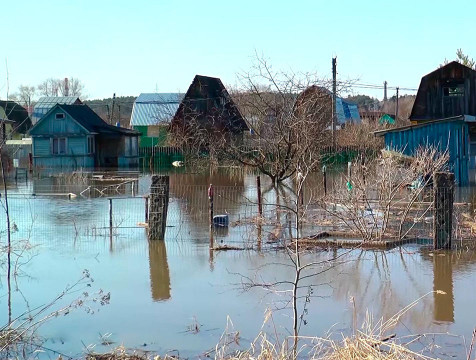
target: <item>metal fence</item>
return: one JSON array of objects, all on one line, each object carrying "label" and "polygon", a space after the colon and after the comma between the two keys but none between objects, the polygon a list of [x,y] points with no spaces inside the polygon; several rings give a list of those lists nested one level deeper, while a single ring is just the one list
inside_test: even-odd
[{"label": "metal fence", "polygon": [[[295,206],[298,201],[292,194],[281,194],[277,191],[263,191],[261,195],[261,215],[259,208],[258,186],[244,185],[240,186],[214,186],[214,215],[228,215],[230,226],[214,227],[215,242],[247,248],[254,247],[259,239],[261,245],[273,246],[283,239],[288,239],[297,235],[296,216],[301,215],[299,234],[304,237],[331,230],[359,232],[358,224],[363,229],[381,229],[383,221],[387,221],[388,231],[386,236],[399,232],[415,239],[432,239],[434,235],[434,220],[433,189],[427,191],[413,203],[395,201],[391,209],[384,209],[378,202],[367,199],[367,203],[352,207],[344,202],[331,201],[327,203],[320,201],[313,202],[308,190],[304,198],[299,201],[301,211],[296,213]],[[62,188],[53,192],[41,191],[28,187],[9,195],[8,200],[12,240],[30,240],[34,243],[47,243],[52,246],[71,244],[78,246],[107,247],[111,245],[111,241],[124,247],[131,247],[136,241],[147,241],[146,220],[147,194],[132,194],[132,183],[121,184],[125,190],[111,196],[104,194],[100,197],[71,195],[79,192],[69,192],[70,188]],[[165,240],[184,242],[193,242],[208,246],[210,228],[209,223],[210,216],[207,186],[170,183],[169,200]],[[451,228],[453,239],[473,238],[473,231],[476,235],[476,222],[469,204],[444,202],[449,208],[442,210],[452,214]],[[6,213],[3,209],[0,213],[0,242],[6,243]],[[1,194],[2,203],[5,207],[5,195]],[[348,216],[347,222],[343,217]]]}]

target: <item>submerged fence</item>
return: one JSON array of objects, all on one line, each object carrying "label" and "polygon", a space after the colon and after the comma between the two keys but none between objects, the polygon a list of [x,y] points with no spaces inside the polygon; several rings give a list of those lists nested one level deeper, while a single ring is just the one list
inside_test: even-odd
[{"label": "submerged fence", "polygon": [[[407,238],[431,240],[435,233],[435,195],[433,189],[423,191],[413,202],[394,200],[388,210],[380,198],[369,198],[357,201],[323,194],[322,188],[304,188],[303,198],[297,199],[292,191],[262,186],[258,183],[232,186],[214,186],[213,214],[227,216],[229,226],[214,226],[212,230],[215,243],[246,248],[254,248],[259,245],[273,247],[297,236],[311,238],[317,238],[325,232],[341,232],[359,239],[369,234],[378,240],[377,232],[385,230],[383,240],[390,236],[403,235]],[[125,247],[147,240],[148,195],[146,191],[138,191],[139,185],[132,182],[119,185],[120,191],[105,192],[101,194],[83,191],[91,185],[79,183],[78,188],[61,188],[54,192],[30,188],[23,192],[10,192],[8,199],[12,238],[16,241],[24,240],[54,246],[110,246],[111,242]],[[168,241],[193,242],[207,246],[210,235],[210,199],[207,185],[193,185],[171,182],[169,192],[169,202],[165,236]],[[449,223],[452,239],[472,238],[476,235],[476,221],[468,204],[445,201],[449,196],[450,187],[440,189],[440,201],[438,207],[443,206],[441,214],[450,214],[451,218],[439,218],[445,224]],[[0,214],[0,241],[5,242],[7,233],[5,208]],[[5,206],[5,197],[3,193],[2,202]],[[299,226],[295,225],[299,217]]]}]

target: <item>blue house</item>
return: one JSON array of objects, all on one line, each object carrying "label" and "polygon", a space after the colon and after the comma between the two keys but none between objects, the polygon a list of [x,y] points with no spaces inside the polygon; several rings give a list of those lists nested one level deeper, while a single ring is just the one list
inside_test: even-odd
[{"label": "blue house", "polygon": [[138,167],[138,138],[140,134],[139,131],[122,128],[107,124],[91,109],[86,105],[71,105],[57,104],[31,128],[29,133],[32,138],[32,144],[33,166],[43,168],[52,168],[71,169],[101,167]]},{"label": "blue house", "polygon": [[385,147],[390,150],[396,150],[412,156],[419,147],[433,146],[442,151],[448,151],[449,157],[449,166],[454,173],[456,182],[463,186],[476,181],[476,71],[457,62],[451,62],[422,77],[414,105],[410,117],[413,125],[375,132],[376,135],[383,136],[385,140]]}]

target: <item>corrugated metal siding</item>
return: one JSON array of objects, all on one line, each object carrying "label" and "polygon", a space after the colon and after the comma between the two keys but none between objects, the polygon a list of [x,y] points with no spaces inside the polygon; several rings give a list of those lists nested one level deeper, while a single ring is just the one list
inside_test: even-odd
[{"label": "corrugated metal siding", "polygon": [[460,185],[467,185],[469,182],[469,138],[468,125],[463,121],[449,121],[443,122],[431,123],[425,126],[403,129],[400,131],[389,132],[385,134],[385,144],[386,148],[400,151],[407,155],[413,155],[416,150],[422,146],[434,146],[442,152],[448,150],[450,158],[449,163],[451,169],[455,174],[455,180]]},{"label": "corrugated metal siding", "polygon": [[183,94],[175,93],[170,93],[152,94],[144,93],[139,96],[134,103],[131,118],[130,126],[142,126],[155,125],[159,123],[169,123],[174,116],[183,98]]},{"label": "corrugated metal siding", "polygon": [[356,104],[350,103],[341,98],[337,97],[336,100],[336,104],[337,120],[338,124],[344,124],[349,122],[356,123],[360,123],[361,121],[360,115],[358,110],[358,106]]},{"label": "corrugated metal siding", "polygon": [[51,108],[57,104],[73,104],[80,100],[79,98],[74,96],[70,97],[56,97],[53,96],[49,97],[43,97],[38,100],[34,107],[32,117],[32,123],[33,125],[37,123]]}]

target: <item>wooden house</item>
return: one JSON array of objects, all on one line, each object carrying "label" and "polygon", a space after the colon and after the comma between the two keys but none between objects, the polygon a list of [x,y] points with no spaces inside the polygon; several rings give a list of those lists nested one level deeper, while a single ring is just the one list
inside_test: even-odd
[{"label": "wooden house", "polygon": [[86,105],[63,105],[57,104],[34,125],[29,132],[32,138],[33,165],[37,167],[71,169],[99,167],[138,167],[138,131],[110,125],[105,122],[91,109]]},{"label": "wooden house", "polygon": [[469,115],[476,116],[476,71],[458,62],[454,61],[424,76],[421,80],[413,108],[410,117],[410,121],[417,122],[448,118],[463,115]]},{"label": "wooden house", "polygon": [[[298,97],[296,101],[296,109],[302,108],[312,116],[318,118],[320,123],[325,123],[328,128],[332,125],[332,92],[324,87],[313,85],[304,90]],[[338,129],[345,127],[346,124],[355,123],[361,123],[361,118],[359,112],[358,105],[350,101],[340,97],[336,97],[336,125]]]},{"label": "wooden house", "polygon": [[1,126],[0,130],[1,140],[5,141],[12,139],[17,140],[21,140],[26,134],[31,127],[32,123],[30,118],[26,109],[17,103],[12,101],[6,101],[0,100],[0,116]]},{"label": "wooden house", "polygon": [[476,182],[476,71],[457,62],[452,62],[435,70],[422,78],[410,117],[412,125],[377,132],[374,134],[385,137],[385,148],[392,150],[397,150],[411,156],[419,147],[432,146],[442,151],[449,151],[449,169],[454,172],[456,182],[460,185],[465,185]]},{"label": "wooden house", "polygon": [[220,79],[218,78],[196,75],[193,81],[180,104],[172,121],[172,127],[187,127],[192,121],[208,131],[217,131],[237,135],[249,130],[248,126]]}]

